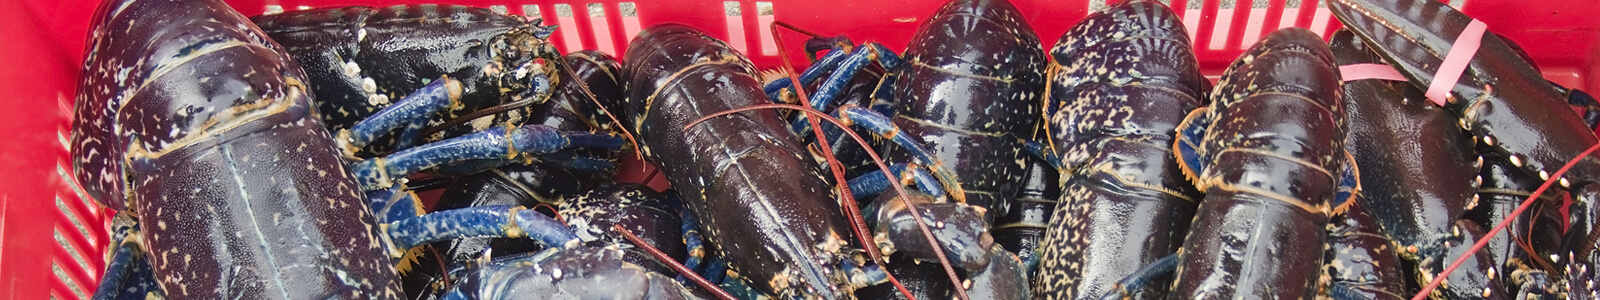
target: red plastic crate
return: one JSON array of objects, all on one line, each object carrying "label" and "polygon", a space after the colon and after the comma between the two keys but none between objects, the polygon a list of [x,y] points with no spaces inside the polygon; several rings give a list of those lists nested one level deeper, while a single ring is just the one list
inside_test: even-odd
[{"label": "red plastic crate", "polygon": [[[72,103],[90,17],[98,1],[25,0],[0,2],[0,84],[6,100],[0,100],[0,131],[6,138],[0,145],[0,219],[0,299],[88,298],[104,266],[109,213],[83,195],[73,182],[67,154]],[[944,1],[829,1],[842,3],[824,4],[801,0],[749,1],[710,1],[702,0],[637,2],[610,0],[581,2],[465,0],[456,3],[497,9],[509,13],[541,17],[561,27],[552,41],[564,50],[592,49],[621,54],[634,32],[654,24],[672,22],[689,24],[723,38],[764,67],[779,67],[775,41],[767,25],[778,19],[825,35],[847,34],[857,41],[876,41],[901,50],[918,24]],[[1523,45],[1540,65],[1547,78],[1564,85],[1591,90],[1600,89],[1600,23],[1590,19],[1600,13],[1600,7],[1581,1],[1455,0],[1451,4],[1488,24],[1491,31],[1507,36]],[[1166,0],[1183,18],[1194,39],[1196,52],[1207,75],[1214,75],[1259,37],[1279,27],[1304,27],[1325,35],[1340,26],[1318,2],[1307,0],[1224,0]],[[1108,0],[1018,0],[1014,1],[1048,48],[1066,28]],[[379,0],[233,0],[234,7],[248,16],[268,11],[342,5],[388,5],[403,2]],[[784,42],[798,46],[804,37],[783,31]],[[793,60],[806,63],[797,50]]]}]

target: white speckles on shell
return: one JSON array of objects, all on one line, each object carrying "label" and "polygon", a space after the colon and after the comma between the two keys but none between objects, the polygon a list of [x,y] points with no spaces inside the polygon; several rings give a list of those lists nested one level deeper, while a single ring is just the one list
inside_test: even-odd
[{"label": "white speckles on shell", "polygon": [[372,78],[368,77],[369,78],[361,78],[361,86],[362,90],[370,95],[377,93],[377,89],[378,87],[376,83]]},{"label": "white speckles on shell", "polygon": [[[361,76],[362,69],[359,64],[354,61],[346,61],[343,65],[342,71],[345,77],[352,78],[357,78]],[[365,78],[363,81],[363,88],[366,92],[371,93],[375,91],[376,87],[374,83],[372,90],[366,90],[366,82],[370,82],[370,78]]]},{"label": "white speckles on shell", "polygon": [[368,95],[368,104],[378,107],[386,106],[390,104],[390,98],[386,95],[378,94]]}]

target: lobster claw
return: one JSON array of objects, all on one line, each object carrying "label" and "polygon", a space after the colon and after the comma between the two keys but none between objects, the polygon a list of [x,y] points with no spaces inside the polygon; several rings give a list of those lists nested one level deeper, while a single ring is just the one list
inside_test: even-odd
[{"label": "lobster claw", "polygon": [[[1586,149],[1596,143],[1596,138],[1580,116],[1573,114],[1565,96],[1540,77],[1540,73],[1511,46],[1495,34],[1484,34],[1476,52],[1467,63],[1459,79],[1452,83],[1440,83],[1451,87],[1445,107],[1460,118],[1460,126],[1472,132],[1473,136],[1496,152],[1507,155],[1512,164],[1545,180],[1557,168],[1575,157],[1587,155],[1586,159],[1577,162],[1564,177],[1558,178],[1563,187],[1600,183],[1600,155],[1586,154]],[[1442,3],[1426,0],[1412,0],[1399,4],[1376,0],[1328,0],[1332,12],[1414,85],[1425,91],[1434,82],[1436,69],[1455,45],[1456,36],[1476,21]]]},{"label": "lobster claw", "polygon": [[[1365,41],[1373,45],[1384,58],[1420,89],[1426,90],[1435,79],[1435,73],[1456,42],[1457,37],[1475,20],[1441,2],[1424,0],[1401,1],[1353,0],[1328,0],[1330,9],[1336,17]],[[1515,49],[1495,34],[1484,34],[1477,50],[1464,72],[1452,88],[1450,105],[1461,105],[1463,99],[1477,99],[1491,97],[1525,97],[1545,99],[1563,99]]]}]

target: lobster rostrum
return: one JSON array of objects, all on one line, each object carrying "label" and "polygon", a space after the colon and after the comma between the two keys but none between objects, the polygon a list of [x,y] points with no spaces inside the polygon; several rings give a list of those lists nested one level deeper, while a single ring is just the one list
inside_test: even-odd
[{"label": "lobster rostrum", "polygon": [[[648,28],[632,41],[624,58],[623,76],[627,95],[622,124],[639,137],[639,149],[647,160],[659,166],[700,223],[706,238],[736,273],[758,291],[781,298],[850,298],[852,290],[882,280],[881,268],[860,263],[859,250],[852,249],[853,234],[847,229],[829,179],[822,177],[822,169],[776,113],[768,111],[742,111],[705,119],[718,113],[767,102],[754,66],[724,43],[683,25],[667,24]],[[903,217],[912,211],[889,206],[877,213],[880,230],[873,242],[908,253],[931,253],[931,247],[939,247],[955,265],[974,273],[992,267],[994,248],[976,209],[957,203],[919,205],[918,210],[943,210],[946,214],[919,213],[928,224],[945,224],[933,231],[946,238],[933,245],[918,239],[907,243],[893,229],[918,218]],[[936,188],[923,192],[940,193]],[[704,121],[689,127],[696,119]]]},{"label": "lobster rostrum", "polygon": [[[1171,150],[1176,128],[1188,112],[1204,105],[1204,82],[1181,20],[1159,1],[1123,1],[1091,14],[1065,33],[1051,52],[1054,62],[1049,70],[1048,105],[1045,110],[1049,145],[1033,145],[1033,150],[1048,158],[1061,173],[1062,198],[1051,216],[1039,250],[1041,259],[1033,287],[1035,299],[1077,299],[1098,297],[1115,289],[1115,283],[1147,265],[1179,250],[1201,195],[1185,179]],[[1141,298],[1152,298],[1165,293],[1160,287]]]},{"label": "lobster rostrum", "polygon": [[1339,75],[1327,46],[1317,34],[1291,27],[1269,34],[1229,66],[1211,94],[1211,106],[1194,110],[1178,128],[1179,137],[1173,146],[1184,170],[1199,189],[1206,193],[1180,251],[1173,296],[1188,298],[1260,297],[1265,298],[1309,298],[1316,294],[1323,261],[1325,228],[1337,201],[1335,192],[1355,186],[1355,166],[1344,151],[1345,121]]},{"label": "lobster rostrum", "polygon": [[[1329,7],[1337,18],[1377,51],[1382,58],[1402,74],[1419,90],[1440,84],[1449,90],[1444,95],[1444,108],[1458,118],[1457,124],[1467,131],[1482,148],[1480,156],[1489,159],[1501,158],[1529,176],[1557,182],[1574,197],[1564,250],[1557,251],[1557,261],[1567,264],[1566,280],[1572,297],[1591,298],[1596,289],[1593,264],[1600,256],[1595,244],[1600,230],[1594,230],[1594,202],[1600,191],[1600,155],[1586,150],[1597,141],[1584,119],[1571,111],[1568,97],[1552,86],[1512,46],[1497,35],[1484,34],[1478,42],[1478,47],[1456,82],[1436,82],[1437,70],[1462,32],[1473,22],[1472,18],[1442,3],[1426,1],[1400,1],[1330,0]],[[1573,164],[1564,176],[1553,176],[1553,171],[1570,160]]]},{"label": "lobster rostrum", "polygon": [[[1453,249],[1476,242],[1467,236],[1484,236],[1485,227],[1464,217],[1467,211],[1483,203],[1478,197],[1478,186],[1483,178],[1477,175],[1482,162],[1476,159],[1470,137],[1457,126],[1455,117],[1420,97],[1421,93],[1410,86],[1379,79],[1365,79],[1345,83],[1345,111],[1351,121],[1346,146],[1361,170],[1360,181],[1374,183],[1364,186],[1361,196],[1356,198],[1374,218],[1392,243],[1394,249],[1413,269],[1407,271],[1408,277],[1424,284],[1439,275],[1453,255]],[[1488,260],[1488,252],[1463,252],[1472,254],[1479,269],[1453,273],[1448,288],[1440,291],[1453,298],[1497,297],[1507,292],[1500,284],[1492,284],[1491,274],[1506,272]],[[1340,30],[1333,35],[1331,42],[1336,61],[1342,65],[1381,64],[1381,60],[1348,30]]]}]

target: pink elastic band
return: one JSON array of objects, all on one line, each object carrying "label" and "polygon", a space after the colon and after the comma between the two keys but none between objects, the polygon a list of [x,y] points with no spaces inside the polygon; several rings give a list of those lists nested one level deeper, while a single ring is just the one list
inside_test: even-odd
[{"label": "pink elastic band", "polygon": [[1487,25],[1474,18],[1459,35],[1442,62],[1425,94],[1425,96],[1439,106],[1445,106],[1447,96],[1452,87],[1456,84],[1478,49]]},{"label": "pink elastic band", "polygon": [[1369,79],[1377,79],[1395,81],[1407,81],[1407,79],[1399,72],[1389,65],[1364,63],[1366,64],[1359,64],[1343,65],[1339,67],[1344,82]]}]

